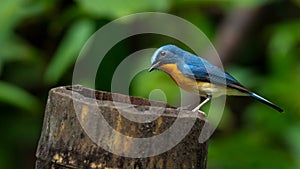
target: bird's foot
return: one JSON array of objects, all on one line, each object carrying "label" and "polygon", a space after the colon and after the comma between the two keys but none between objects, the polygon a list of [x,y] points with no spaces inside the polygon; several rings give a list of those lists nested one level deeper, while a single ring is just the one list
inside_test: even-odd
[{"label": "bird's foot", "polygon": [[195,109],[191,110],[191,107],[194,105],[188,105],[186,106],[178,107],[177,110],[188,110],[193,112],[198,113],[198,117],[203,118],[207,117],[206,116],[206,113],[198,109],[199,110]]},{"label": "bird's foot", "polygon": [[200,108],[211,99],[211,96],[208,96],[207,98],[196,107],[192,110],[194,112],[199,111]]},{"label": "bird's foot", "polygon": [[192,112],[198,112],[198,116],[201,117],[206,117],[206,113],[198,109],[197,111],[197,109],[193,109]]},{"label": "bird's foot", "polygon": [[201,118],[205,118],[207,116],[206,113],[200,110],[198,110],[198,116]]}]

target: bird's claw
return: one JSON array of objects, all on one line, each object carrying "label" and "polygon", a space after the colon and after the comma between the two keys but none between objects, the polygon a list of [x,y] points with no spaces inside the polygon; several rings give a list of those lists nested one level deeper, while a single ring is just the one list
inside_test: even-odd
[{"label": "bird's claw", "polygon": [[206,117],[206,113],[200,110],[198,110],[198,116],[201,118],[205,118]]},{"label": "bird's claw", "polygon": [[178,107],[177,110],[188,110],[193,112],[197,112],[199,117],[201,118],[205,118],[206,117],[206,113],[198,109],[199,110],[194,109],[192,110],[188,109],[192,106],[191,105],[187,105],[187,106]]}]

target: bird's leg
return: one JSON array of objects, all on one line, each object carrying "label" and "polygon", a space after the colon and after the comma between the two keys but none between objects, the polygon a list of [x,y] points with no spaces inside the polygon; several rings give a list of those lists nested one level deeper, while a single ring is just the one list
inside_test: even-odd
[{"label": "bird's leg", "polygon": [[[192,110],[194,112],[199,111],[200,108],[211,99],[212,96],[211,95],[207,95],[207,98],[196,107]],[[200,111],[200,113],[201,113],[201,112]]]}]

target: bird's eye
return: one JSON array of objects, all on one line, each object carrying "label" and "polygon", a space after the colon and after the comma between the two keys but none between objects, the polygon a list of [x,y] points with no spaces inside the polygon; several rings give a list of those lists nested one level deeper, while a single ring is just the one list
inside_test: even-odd
[{"label": "bird's eye", "polygon": [[161,56],[165,56],[166,54],[166,52],[165,51],[161,51],[160,54]]}]

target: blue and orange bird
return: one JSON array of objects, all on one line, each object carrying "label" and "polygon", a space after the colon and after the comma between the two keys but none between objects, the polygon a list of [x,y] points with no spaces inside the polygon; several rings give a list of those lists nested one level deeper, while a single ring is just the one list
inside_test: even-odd
[{"label": "blue and orange bird", "polygon": [[175,45],[166,45],[157,49],[153,55],[151,59],[151,66],[148,71],[150,72],[155,69],[161,70],[167,73],[175,82],[178,86],[187,91],[191,93],[197,94],[207,98],[191,111],[200,111],[199,109],[213,97],[217,97],[222,95],[241,96],[248,96],[257,100],[271,107],[280,112],[283,112],[283,110],[271,102],[264,98],[256,94],[248,89],[242,85],[233,77],[208,61],[200,57],[188,52],[183,50]]}]

